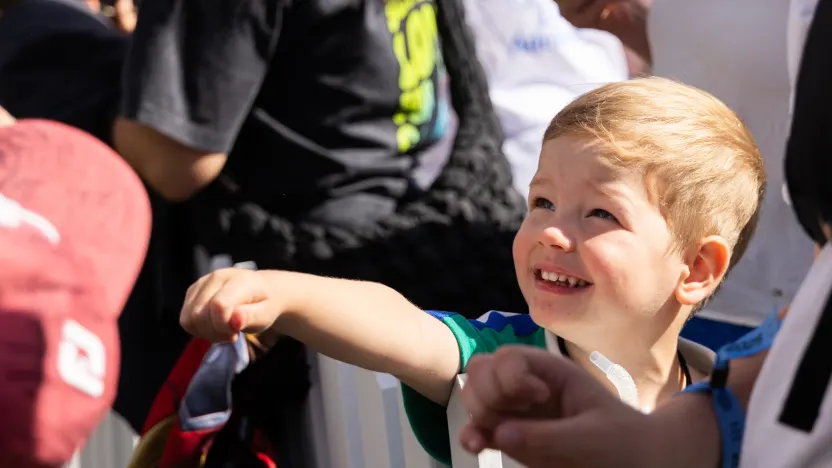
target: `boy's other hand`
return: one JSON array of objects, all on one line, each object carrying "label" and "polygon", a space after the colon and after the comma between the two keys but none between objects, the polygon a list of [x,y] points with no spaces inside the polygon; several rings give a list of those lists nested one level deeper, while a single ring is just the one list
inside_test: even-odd
[{"label": "boy's other hand", "polygon": [[648,459],[653,439],[648,433],[651,428],[647,417],[625,405],[584,371],[568,360],[531,347],[507,346],[493,354],[477,356],[471,360],[467,368],[468,379],[462,391],[463,403],[473,418],[460,433],[460,443],[469,451],[477,453],[486,448],[500,450],[528,467],[551,467],[651,466],[653,461]]},{"label": "boy's other hand", "polygon": [[267,281],[261,272],[236,268],[228,268],[215,271],[201,278],[188,289],[180,316],[180,324],[190,334],[213,341],[234,341],[241,331],[247,333],[259,333],[269,328],[274,322],[280,312],[279,306],[270,298]]}]

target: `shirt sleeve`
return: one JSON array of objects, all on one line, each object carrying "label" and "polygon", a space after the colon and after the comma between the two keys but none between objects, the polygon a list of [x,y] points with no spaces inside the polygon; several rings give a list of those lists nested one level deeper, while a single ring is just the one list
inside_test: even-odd
[{"label": "shirt sleeve", "polygon": [[[493,311],[476,320],[469,320],[458,314],[433,311],[427,311],[433,316],[442,321],[453,333],[459,346],[461,372],[464,373],[470,358],[477,354],[494,352],[498,347],[508,344],[523,344],[537,346],[545,346],[545,339],[540,328],[525,314],[506,314]],[[415,436],[425,450],[435,459],[447,465],[451,464],[451,453],[446,408],[433,402],[406,385],[402,384],[402,389],[404,408]]]},{"label": "shirt sleeve", "polygon": [[238,131],[251,107],[266,74],[279,33],[283,12],[281,0],[143,0],[123,75],[122,115],[158,131],[191,148],[212,152],[228,152]]}]

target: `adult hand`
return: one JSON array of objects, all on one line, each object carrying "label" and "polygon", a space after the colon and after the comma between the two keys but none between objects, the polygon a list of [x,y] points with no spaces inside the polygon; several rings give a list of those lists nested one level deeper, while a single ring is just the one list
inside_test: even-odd
[{"label": "adult hand", "polygon": [[645,61],[650,64],[650,52],[646,29],[646,20],[652,0],[555,0],[559,7],[561,15],[574,26],[578,28],[589,28],[607,31],[615,35],[629,48]]},{"label": "adult hand", "polygon": [[606,30],[614,27],[616,22],[625,19],[625,15],[628,5],[634,0],[555,0],[559,7],[561,15],[574,26],[578,28],[588,28]]},{"label": "adult hand", "polygon": [[466,369],[468,379],[462,391],[463,402],[472,417],[460,435],[461,445],[475,454],[489,447],[501,451],[531,468],[548,468],[628,466],[648,467],[658,465],[654,459],[655,439],[650,418],[627,406],[571,361],[531,347],[504,347],[494,354],[475,356]]},{"label": "adult hand", "polygon": [[86,5],[93,11],[101,14],[110,19],[117,28],[124,32],[129,34],[134,31],[137,21],[137,11],[133,0],[115,0],[114,5],[102,5],[100,0],[85,0]]},{"label": "adult hand", "polygon": [[136,8],[133,0],[116,0],[111,18],[112,20],[119,29],[126,33],[131,34],[135,29],[138,17]]}]

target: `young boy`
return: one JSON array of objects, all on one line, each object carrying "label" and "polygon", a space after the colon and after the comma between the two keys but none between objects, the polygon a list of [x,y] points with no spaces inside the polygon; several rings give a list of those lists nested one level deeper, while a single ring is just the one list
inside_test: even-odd
[{"label": "young boy", "polygon": [[204,277],[189,289],[181,317],[182,326],[192,334],[218,341],[233,339],[241,332],[273,331],[292,336],[328,356],[371,370],[393,374],[403,382],[406,408],[416,436],[433,456],[447,463],[449,448],[445,411],[454,377],[464,371],[473,354],[493,351],[503,344],[520,343],[542,347],[569,357],[615,391],[604,375],[588,359],[595,350],[626,369],[637,384],[640,408],[651,409],[693,381],[704,377],[712,364],[700,347],[679,339],[679,332],[691,314],[713,294],[732,265],[740,258],[753,232],[765,181],[762,159],[749,132],[733,112],[709,94],[671,81],[652,78],[609,84],[581,96],[557,115],[545,134],[538,170],[531,184],[528,216],[515,239],[513,250],[518,282],[529,306],[529,316],[493,312],[476,322],[454,314],[422,311],[393,290],[381,284],[326,278],[284,271],[221,270]]}]

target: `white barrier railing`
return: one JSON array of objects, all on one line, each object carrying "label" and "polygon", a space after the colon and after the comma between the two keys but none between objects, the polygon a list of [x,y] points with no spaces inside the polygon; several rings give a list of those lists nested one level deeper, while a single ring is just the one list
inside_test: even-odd
[{"label": "white barrier railing", "polygon": [[[368,371],[313,353],[310,360],[313,386],[310,394],[307,415],[309,465],[318,468],[443,468],[446,466],[435,461],[422,449],[410,427],[404,409],[399,383],[393,376]],[[127,466],[136,442],[135,434],[117,415],[110,413],[83,448],[65,468],[119,468]],[[458,434],[468,415],[460,404],[458,392],[464,384],[464,375],[457,378],[448,411],[449,430],[451,435],[453,468],[517,468],[522,466],[499,452],[485,451],[477,457],[465,452],[456,442]]]},{"label": "white barrier railing", "polygon": [[[313,387],[318,387],[319,392],[314,391],[310,398],[310,409],[318,408],[322,411],[311,422],[316,429],[313,436],[316,453],[327,452],[326,465],[317,460],[316,468],[440,468],[444,466],[431,458],[420,446],[409,425],[403,406],[399,383],[393,376],[367,371],[320,355],[313,358]],[[459,400],[459,391],[464,386],[465,376],[461,375],[457,378],[448,409],[449,431],[451,435],[453,468],[518,468],[523,466],[498,451],[485,451],[478,456],[467,453],[456,443],[459,433],[468,416]]]},{"label": "white barrier railing", "polygon": [[122,468],[127,466],[138,438],[132,430],[117,414],[110,412],[96,430],[83,449],[78,451],[71,461],[64,468]]},{"label": "white barrier railing", "polygon": [[[434,460],[422,449],[409,425],[404,409],[399,383],[393,376],[365,370],[310,352],[309,359],[312,385],[307,406],[307,445],[305,449],[309,466],[317,468],[446,468],[443,464]],[[85,446],[65,468],[118,468],[127,466],[137,441],[135,434],[119,417],[112,413],[105,419]],[[520,468],[520,464],[499,452],[485,451],[478,456],[471,455],[458,446],[458,434],[468,417],[459,400],[459,392],[464,385],[465,375],[457,377],[448,408],[449,432],[451,436],[453,468]],[[219,255],[209,259],[208,271],[233,265],[231,256]],[[232,266],[244,268],[256,269],[254,262],[242,262]]]},{"label": "white barrier railing", "polygon": [[[442,468],[446,466],[435,461],[422,449],[411,430],[404,411],[399,383],[393,376],[368,371],[322,356],[312,354],[310,360],[313,384],[308,407],[308,453],[311,459],[309,465],[318,468]],[[118,417],[111,412],[101,424],[83,450],[79,451],[66,468],[119,468],[127,466],[136,441],[135,433]],[[448,410],[454,468],[516,468],[522,466],[498,452],[486,451],[477,457],[467,453],[456,444],[457,436],[468,416],[459,402],[458,392],[464,384],[464,376],[458,376]]]}]

